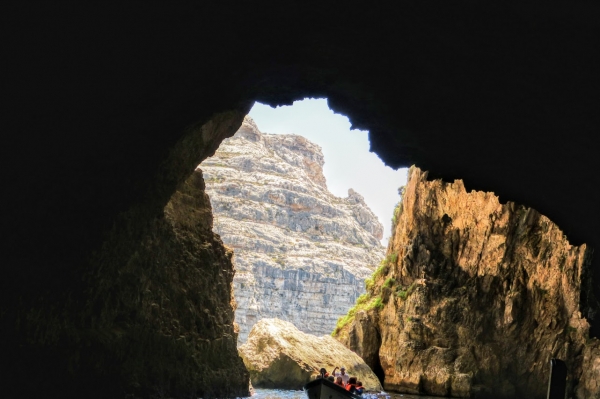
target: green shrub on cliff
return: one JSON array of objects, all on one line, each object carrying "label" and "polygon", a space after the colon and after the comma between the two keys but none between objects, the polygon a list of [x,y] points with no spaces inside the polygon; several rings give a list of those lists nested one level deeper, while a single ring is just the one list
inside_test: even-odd
[{"label": "green shrub on cliff", "polygon": [[398,193],[400,196],[402,202],[402,200],[406,190],[406,186],[400,186],[398,189]]},{"label": "green shrub on cliff", "polygon": [[394,234],[395,230],[395,228],[402,214],[403,210],[403,198],[405,191],[405,186],[402,186],[398,188],[398,193],[400,196],[400,200],[396,205],[393,212],[392,221],[392,235]]},{"label": "green shrub on cliff", "polygon": [[386,279],[383,286],[387,288],[389,288],[396,283],[396,280],[394,278],[390,277]]},{"label": "green shrub on cliff", "polygon": [[390,266],[396,263],[398,258],[398,254],[395,252],[392,253],[387,255],[380,263],[378,267],[373,274],[371,278],[374,281],[380,276],[387,274],[388,271]]},{"label": "green shrub on cliff", "polygon": [[372,280],[375,281],[378,277],[386,272],[386,269],[388,265],[387,260],[388,259],[383,259],[380,263],[379,267],[378,267],[372,275]]},{"label": "green shrub on cliff", "polygon": [[357,307],[355,305],[354,307],[350,309],[346,315],[339,318],[336,324],[336,326],[334,330],[330,335],[334,336],[346,325],[352,321],[355,317],[356,311],[357,311]]},{"label": "green shrub on cliff", "polygon": [[400,217],[403,211],[403,205],[401,201],[399,202],[398,202],[394,210],[392,220],[392,231],[394,231]]},{"label": "green shrub on cliff", "polygon": [[371,292],[373,288],[374,284],[374,281],[372,277],[365,279],[365,287],[368,292]]},{"label": "green shrub on cliff", "polygon": [[395,251],[387,256],[387,261],[388,265],[395,264],[396,264],[398,257],[398,255]]},{"label": "green shrub on cliff", "polygon": [[369,295],[365,293],[359,296],[356,301],[356,305],[354,306],[358,306],[363,304],[367,302],[369,298]]},{"label": "green shrub on cliff", "polygon": [[347,314],[339,318],[335,328],[331,335],[334,336],[345,326],[354,320],[356,313],[361,310],[370,310],[375,308],[382,309],[384,305],[382,301],[382,298],[378,296],[373,298],[370,298],[369,294],[362,294],[357,300],[355,305],[349,310]]},{"label": "green shrub on cliff", "polygon": [[400,286],[397,287],[397,290],[396,295],[400,298],[404,300],[405,300],[409,297],[416,287],[416,283],[412,283],[409,287],[405,288]]},{"label": "green shrub on cliff", "polygon": [[376,308],[380,310],[384,307],[384,304],[381,297],[376,297],[374,301],[372,301],[370,309]]},{"label": "green shrub on cliff", "polygon": [[[408,296],[407,291],[405,290],[399,289],[396,293],[397,296],[403,300],[406,300]],[[400,288],[399,286],[398,288]]]}]

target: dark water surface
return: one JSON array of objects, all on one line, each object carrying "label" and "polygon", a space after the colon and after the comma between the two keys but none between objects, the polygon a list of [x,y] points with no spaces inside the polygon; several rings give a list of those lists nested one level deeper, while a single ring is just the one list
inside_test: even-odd
[{"label": "dark water surface", "polygon": [[[268,389],[259,389],[255,388],[254,391],[255,392],[251,399],[308,399],[304,391]],[[440,399],[430,396],[423,396],[404,394],[382,392],[378,393],[365,393],[361,396],[365,399],[418,399]]]}]

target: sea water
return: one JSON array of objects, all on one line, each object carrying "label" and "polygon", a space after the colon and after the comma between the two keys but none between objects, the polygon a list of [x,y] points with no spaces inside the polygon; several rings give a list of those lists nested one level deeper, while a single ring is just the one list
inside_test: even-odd
[{"label": "sea water", "polygon": [[[254,394],[250,399],[308,399],[303,390],[288,390],[266,389],[262,389],[254,388]],[[429,396],[422,396],[406,394],[390,393],[383,392],[377,393],[364,393],[361,398],[368,399],[440,399]]]}]

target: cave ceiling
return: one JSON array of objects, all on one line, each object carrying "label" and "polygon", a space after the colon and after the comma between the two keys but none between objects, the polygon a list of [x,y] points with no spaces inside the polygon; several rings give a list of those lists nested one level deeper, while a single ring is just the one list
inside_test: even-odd
[{"label": "cave ceiling", "polygon": [[[528,2],[493,4],[470,2],[381,2],[357,5],[294,1],[273,3],[221,2],[217,5],[124,5],[112,7],[83,4],[11,4],[3,11],[3,83],[4,111],[3,180],[5,267],[25,271],[4,282],[14,284],[31,272],[47,268],[59,274],[87,259],[117,215],[144,200],[166,153],[191,125],[207,121],[214,113],[230,109],[249,110],[254,100],[278,106],[306,97],[327,97],[332,110],[348,115],[354,127],[369,130],[372,148],[390,167],[418,166],[445,180],[463,179],[468,189],[493,191],[504,201],[512,201],[536,208],[561,226],[574,244],[598,245],[599,160],[596,136],[600,127],[599,54],[600,42],[599,5],[588,3],[555,2],[537,7]],[[157,193],[166,202],[172,187]]]}]

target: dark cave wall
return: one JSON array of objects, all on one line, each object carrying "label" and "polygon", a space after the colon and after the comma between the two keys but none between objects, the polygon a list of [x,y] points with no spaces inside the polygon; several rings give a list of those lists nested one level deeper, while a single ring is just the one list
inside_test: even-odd
[{"label": "dark cave wall", "polygon": [[[597,23],[598,4],[557,2],[539,8],[526,2],[497,4],[404,2],[381,2],[374,6],[309,2],[239,3],[223,1],[217,4],[155,5],[124,4],[113,8],[105,5],[5,2],[0,18],[4,31],[2,89],[3,108],[2,183],[2,278],[0,282],[0,323],[4,334],[2,368],[13,370],[8,388],[12,392],[47,392],[49,387],[61,390],[71,374],[96,376],[88,381],[80,378],[79,387],[98,386],[126,368],[124,359],[100,344],[85,346],[74,332],[104,314],[102,308],[86,308],[101,291],[93,273],[117,274],[163,214],[165,205],[202,159],[200,147],[170,151],[190,133],[186,128],[209,121],[213,115],[232,109],[244,114],[255,99],[275,106],[308,96],[328,97],[331,108],[349,116],[355,127],[370,130],[371,147],[392,167],[416,164],[436,177],[464,179],[467,188],[495,192],[503,202],[509,200],[537,209],[559,225],[572,243],[598,247],[599,159],[594,137],[600,126],[598,108],[600,28]],[[140,314],[122,314],[117,322],[134,324]],[[91,328],[95,342],[103,342],[102,328]],[[97,364],[94,356],[81,352],[84,347],[106,359]],[[125,253],[106,246],[117,241]],[[90,363],[72,361],[76,353]],[[101,376],[90,370],[102,363]],[[121,242],[120,234],[132,235]]]},{"label": "dark cave wall", "polygon": [[85,267],[73,269],[61,286],[48,281],[37,295],[32,294],[10,314],[2,314],[2,331],[10,336],[2,342],[3,361],[8,365],[9,397],[28,397],[44,392],[67,396],[120,397],[131,393],[139,397],[236,397],[248,395],[249,375],[237,353],[237,334],[234,330],[232,283],[233,277],[232,252],[225,249],[220,238],[212,232],[212,211],[200,171],[191,172],[200,161],[213,153],[220,141],[234,134],[241,124],[245,112],[232,111],[213,116],[211,120],[199,126],[191,126],[162,164],[157,179],[157,191],[178,187],[166,204],[160,204],[161,195],[154,195],[117,217],[112,229],[105,235],[104,242]]},{"label": "dark cave wall", "polygon": [[[463,179],[468,188],[495,192],[504,201],[510,200],[534,207],[557,222],[574,243],[597,243],[599,235],[592,226],[599,220],[596,205],[600,196],[592,171],[599,167],[593,137],[600,123],[597,93],[600,81],[596,70],[600,32],[595,18],[600,6],[557,2],[540,9],[528,4],[480,5],[467,2],[447,4],[380,3],[379,7],[323,5],[315,8],[301,2],[224,4],[220,5],[153,6],[112,8],[88,5],[11,5],[1,17],[11,38],[4,43],[7,56],[4,95],[11,107],[5,122],[11,138],[2,155],[12,168],[5,170],[7,189],[19,194],[3,199],[16,211],[7,215],[7,225],[13,229],[6,247],[23,247],[23,236],[30,237],[29,244],[53,257],[57,244],[46,239],[50,232],[70,240],[86,242],[61,253],[75,261],[96,247],[101,233],[85,228],[86,222],[109,229],[115,213],[122,212],[144,197],[166,149],[173,145],[185,127],[218,112],[257,100],[271,104],[287,104],[307,96],[326,96],[334,110],[349,115],[354,126],[369,130],[373,149],[392,167],[418,165],[436,177]],[[52,176],[32,184],[22,177],[37,174],[46,169]],[[21,220],[43,220],[33,232]],[[20,259],[34,255],[17,254]]]}]

